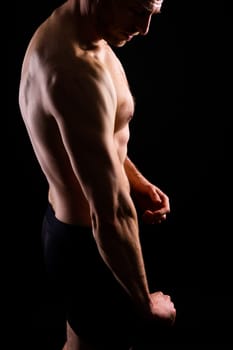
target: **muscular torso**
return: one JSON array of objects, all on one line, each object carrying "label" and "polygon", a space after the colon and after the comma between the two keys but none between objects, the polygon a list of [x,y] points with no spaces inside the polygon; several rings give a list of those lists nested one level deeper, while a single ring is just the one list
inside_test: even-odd
[{"label": "muscular torso", "polygon": [[[30,137],[36,156],[48,182],[49,188],[48,198],[55,211],[57,218],[66,223],[84,225],[91,225],[88,203],[84,195],[79,182],[75,174],[71,165],[70,160],[64,146],[56,119],[51,113],[47,113],[46,104],[46,94],[43,93],[44,75],[46,74],[39,63],[40,55],[45,56],[48,54],[45,50],[50,49],[48,57],[65,54],[61,59],[72,69],[72,60],[69,55],[71,51],[75,50],[78,58],[80,56],[99,60],[100,64],[108,71],[112,80],[117,99],[117,105],[115,117],[114,138],[114,142],[119,159],[123,166],[127,152],[127,145],[129,137],[129,121],[133,114],[134,108],[134,104],[122,66],[112,50],[105,42],[100,43],[97,49],[84,51],[75,43],[66,39],[69,37],[68,28],[66,33],[61,23],[60,27],[55,20],[54,25],[49,22],[54,22],[54,19],[43,25],[36,34],[30,45],[24,60],[20,90],[20,104],[22,115]],[[63,51],[59,54],[59,45],[62,45]],[[77,112],[77,123],[80,122]],[[68,42],[65,45],[63,40]],[[96,172],[98,177],[98,168]],[[69,85],[67,89],[69,92]]]}]

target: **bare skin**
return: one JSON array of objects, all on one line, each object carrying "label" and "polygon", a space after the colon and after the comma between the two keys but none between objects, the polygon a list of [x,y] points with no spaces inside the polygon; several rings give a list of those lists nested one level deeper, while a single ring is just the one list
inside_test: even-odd
[{"label": "bare skin", "polygon": [[[23,62],[19,96],[20,109],[35,153],[49,186],[48,200],[52,204],[57,218],[62,222],[91,227],[101,256],[117,280],[131,297],[139,311],[147,318],[165,320],[171,324],[175,321],[176,311],[170,296],[158,292],[150,293],[148,286],[139,238],[137,214],[135,204],[142,210],[144,220],[148,223],[159,223],[165,219],[170,210],[168,197],[159,188],[152,184],[144,177],[130,160],[127,153],[127,145],[129,138],[129,123],[134,114],[134,103],[123,68],[108,43],[118,46],[122,46],[135,35],[148,33],[151,15],[159,13],[163,1],[154,1],[120,0],[116,3],[109,0],[96,1],[80,0],[69,0],[59,8],[38,28],[29,45]],[[82,342],[68,325],[66,350],[96,350]],[[148,7],[143,7],[142,2]]]}]

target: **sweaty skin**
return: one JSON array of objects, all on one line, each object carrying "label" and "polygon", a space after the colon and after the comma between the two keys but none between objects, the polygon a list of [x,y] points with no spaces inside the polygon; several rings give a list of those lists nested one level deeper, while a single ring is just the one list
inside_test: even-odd
[{"label": "sweaty skin", "polygon": [[[48,183],[48,198],[59,220],[66,223],[92,227],[94,236],[101,256],[116,278],[132,299],[140,312],[147,318],[156,317],[174,322],[175,308],[169,297],[160,292],[149,293],[139,237],[136,209],[131,196],[131,191],[138,198],[146,192],[153,205],[141,205],[148,221],[161,221],[170,210],[167,196],[143,177],[129,159],[127,153],[127,145],[129,138],[129,123],[134,114],[134,103],[123,68],[107,41],[121,46],[134,35],[147,33],[152,14],[160,12],[161,1],[145,1],[150,7],[142,9],[145,13],[140,19],[137,30],[131,31],[134,26],[125,25],[125,29],[119,32],[118,27],[113,25],[111,30],[104,31],[108,18],[109,6],[106,1],[101,1],[96,15],[83,2],[69,0],[54,12],[38,29],[29,44],[23,63],[19,94],[19,102],[22,116],[36,156]],[[118,11],[118,17],[122,19],[122,8],[132,11],[134,17],[141,8],[138,1],[119,1],[119,5],[113,5],[112,11]],[[103,31],[104,35],[99,35],[98,29]],[[153,7],[153,2],[160,5]],[[97,18],[102,25],[97,25]]]}]

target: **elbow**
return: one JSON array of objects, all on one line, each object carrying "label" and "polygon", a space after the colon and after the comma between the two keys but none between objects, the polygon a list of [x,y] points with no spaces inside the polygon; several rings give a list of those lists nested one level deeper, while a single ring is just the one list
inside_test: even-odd
[{"label": "elbow", "polygon": [[130,202],[126,203],[118,202],[118,204],[114,206],[115,205],[109,205],[109,207],[101,210],[100,211],[94,210],[91,211],[91,215],[93,232],[95,239],[105,239],[106,236],[108,240],[112,235],[122,236],[122,238],[126,236],[126,232],[129,233],[137,224],[137,217],[135,208]]}]

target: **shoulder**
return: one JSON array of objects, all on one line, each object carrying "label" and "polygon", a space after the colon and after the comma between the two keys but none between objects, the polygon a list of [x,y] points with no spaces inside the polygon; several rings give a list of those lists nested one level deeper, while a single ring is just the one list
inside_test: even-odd
[{"label": "shoulder", "polygon": [[63,55],[59,55],[46,62],[40,64],[42,67],[44,78],[44,86],[47,93],[51,96],[56,97],[56,94],[63,94],[64,98],[67,94],[71,98],[74,93],[76,99],[82,99],[84,96],[86,100],[93,98],[94,95],[96,99],[109,98],[113,101],[116,101],[116,94],[113,82],[108,70],[100,60],[90,53],[83,53],[78,55],[73,52],[69,52],[65,57]]}]

